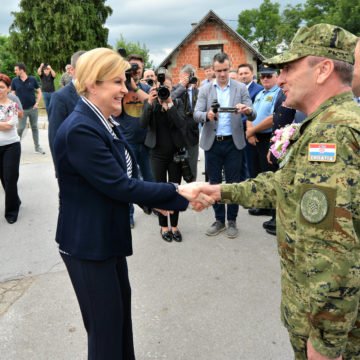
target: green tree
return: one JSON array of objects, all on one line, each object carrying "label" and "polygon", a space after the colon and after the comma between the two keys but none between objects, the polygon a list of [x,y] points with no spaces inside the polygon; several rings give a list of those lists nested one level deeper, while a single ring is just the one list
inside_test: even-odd
[{"label": "green tree", "polygon": [[303,16],[304,19],[309,26],[323,22],[340,26],[357,35],[360,35],[360,23],[359,19],[360,9],[360,4],[358,1],[348,0],[307,0],[304,7]]},{"label": "green tree", "polygon": [[11,50],[9,41],[9,37],[7,36],[0,35],[0,72],[5,74],[9,76],[9,77],[13,77],[14,75],[13,68],[14,70],[14,65],[16,62],[16,58],[12,51]]},{"label": "green tree", "polygon": [[238,17],[238,26],[237,31],[247,40],[251,43],[266,57],[276,54],[276,46],[283,41],[289,43],[302,20],[302,9],[301,5],[292,6],[288,4],[282,13],[280,11],[280,4],[276,2],[272,3],[271,0],[264,0],[260,7],[255,9],[245,10],[240,13]]},{"label": "green tree", "polygon": [[124,38],[122,34],[120,34],[120,39],[117,40],[116,45],[116,49],[117,49],[121,48],[126,50],[127,55],[133,54],[137,54],[141,55],[144,59],[144,64],[145,68],[153,68],[153,61],[150,61],[149,56],[149,50],[144,43],[142,45],[138,42],[134,42],[128,41]]},{"label": "green tree", "polygon": [[112,9],[105,5],[106,0],[37,0],[20,0],[20,12],[11,12],[15,19],[10,27],[10,35],[11,47],[18,61],[23,61],[28,67],[30,71],[36,69],[42,61],[51,64],[54,69],[62,69],[75,51],[82,49],[86,50],[97,47],[107,47],[108,29],[104,27],[106,20],[112,13]]}]

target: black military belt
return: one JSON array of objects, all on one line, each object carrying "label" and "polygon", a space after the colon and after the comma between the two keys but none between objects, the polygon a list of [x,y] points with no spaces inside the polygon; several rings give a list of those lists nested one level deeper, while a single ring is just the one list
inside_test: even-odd
[{"label": "black military belt", "polygon": [[232,139],[232,135],[227,135],[229,136],[215,136],[215,140],[220,142],[223,141],[229,140]]}]

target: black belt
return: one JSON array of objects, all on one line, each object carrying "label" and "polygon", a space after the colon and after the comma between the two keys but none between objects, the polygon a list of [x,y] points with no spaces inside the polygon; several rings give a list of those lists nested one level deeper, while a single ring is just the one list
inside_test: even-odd
[{"label": "black belt", "polygon": [[221,135],[219,136],[215,136],[215,140],[220,142],[223,141],[229,140],[232,139],[232,135],[223,136]]}]

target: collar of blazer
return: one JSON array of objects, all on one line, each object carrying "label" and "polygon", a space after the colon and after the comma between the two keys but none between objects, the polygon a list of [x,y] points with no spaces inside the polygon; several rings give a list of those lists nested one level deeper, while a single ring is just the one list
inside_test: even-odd
[{"label": "collar of blazer", "polygon": [[[135,156],[131,148],[128,144],[121,132],[120,127],[114,127],[115,133],[116,131],[117,138],[114,138],[101,122],[101,121],[91,108],[83,101],[80,99],[77,104],[74,111],[82,113],[88,119],[85,121],[91,121],[91,126],[93,126],[100,132],[104,134],[113,142],[119,142],[126,148],[129,153],[132,160],[133,168],[132,166],[133,172],[133,177],[137,178],[138,175]],[[126,168],[126,164],[125,153],[121,155],[121,163],[125,170]]]}]

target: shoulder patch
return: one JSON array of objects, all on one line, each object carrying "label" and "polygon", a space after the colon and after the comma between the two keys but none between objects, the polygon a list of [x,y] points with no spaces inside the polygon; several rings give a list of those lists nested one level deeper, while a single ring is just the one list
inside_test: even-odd
[{"label": "shoulder patch", "polygon": [[308,161],[327,162],[336,162],[336,144],[334,143],[310,143],[308,147]]}]

